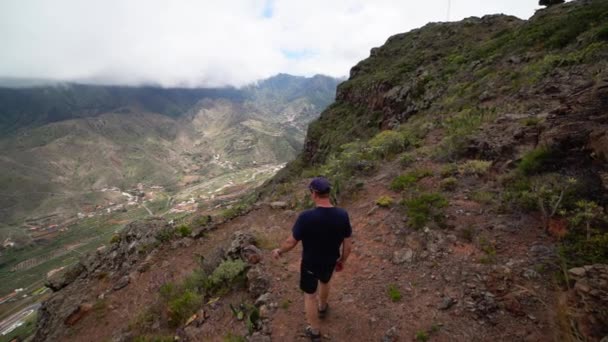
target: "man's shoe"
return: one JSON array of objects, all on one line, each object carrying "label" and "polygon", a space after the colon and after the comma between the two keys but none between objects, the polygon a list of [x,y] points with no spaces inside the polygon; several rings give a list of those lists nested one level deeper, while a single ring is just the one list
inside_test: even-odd
[{"label": "man's shoe", "polygon": [[327,302],[324,309],[318,309],[318,316],[320,319],[324,319],[326,317],[329,310],[329,305]]},{"label": "man's shoe", "polygon": [[321,340],[321,335],[320,330],[318,333],[314,334],[311,326],[308,326],[305,328],[305,332],[306,336],[310,338],[312,342],[320,342]]}]

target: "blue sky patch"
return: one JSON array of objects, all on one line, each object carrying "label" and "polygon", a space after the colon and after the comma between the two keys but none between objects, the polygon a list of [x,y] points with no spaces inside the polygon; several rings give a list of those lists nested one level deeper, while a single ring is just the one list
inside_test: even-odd
[{"label": "blue sky patch", "polygon": [[264,5],[262,12],[262,17],[267,18],[272,18],[274,11],[273,0],[267,0]]}]

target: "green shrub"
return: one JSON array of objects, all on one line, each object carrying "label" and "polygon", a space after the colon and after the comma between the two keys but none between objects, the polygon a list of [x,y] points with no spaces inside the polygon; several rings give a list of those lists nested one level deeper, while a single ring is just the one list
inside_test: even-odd
[{"label": "green shrub", "polygon": [[169,323],[173,327],[177,327],[181,325],[202,306],[202,296],[192,290],[185,290],[184,292],[174,298],[170,299],[167,304],[168,311]]},{"label": "green shrub", "polygon": [[481,204],[491,204],[493,203],[496,196],[494,193],[486,191],[473,191],[470,196],[472,200]]},{"label": "green shrub", "polygon": [[247,266],[245,262],[239,259],[235,260],[226,260],[221,263],[213,272],[209,277],[209,286],[212,290],[217,291],[223,291],[228,289],[234,284],[244,280],[243,274]]},{"label": "green shrub", "polygon": [[412,227],[419,229],[423,228],[430,220],[432,220],[439,225],[442,226],[444,222],[443,209],[450,203],[442,195],[434,193],[425,193],[410,199],[403,199],[402,204],[406,206],[406,209],[408,220]]},{"label": "green shrub", "polygon": [[492,161],[476,160],[468,160],[458,166],[459,172],[464,175],[471,175],[482,176],[487,174],[492,164]]},{"label": "green shrub", "polygon": [[584,234],[575,232],[568,234],[560,247],[559,251],[566,263],[568,268],[599,263],[605,264],[608,263],[608,233],[597,234],[587,239]]},{"label": "green shrub", "polygon": [[443,165],[440,172],[441,177],[445,178],[448,177],[456,175],[458,171],[458,168],[456,164],[452,163],[448,163]]},{"label": "green shrub", "polygon": [[520,122],[525,126],[527,126],[529,127],[538,125],[541,121],[541,119],[534,117],[529,117],[524,119]]},{"label": "green shrub", "polygon": [[458,180],[454,177],[447,177],[449,178],[444,178],[440,183],[440,188],[445,191],[453,191],[457,188],[458,182]]},{"label": "green shrub", "polygon": [[115,233],[116,234],[113,234],[110,240],[111,245],[112,244],[118,243],[122,240],[121,239],[120,235]]},{"label": "green shrub", "polygon": [[391,206],[393,203],[393,199],[389,196],[380,196],[376,201],[376,203],[378,206],[386,208]]},{"label": "green shrub", "polygon": [[405,150],[409,145],[409,141],[406,135],[400,132],[395,131],[391,130],[387,130],[379,133],[371,139],[368,142],[372,154],[378,156],[383,159],[389,158]]},{"label": "green shrub", "polygon": [[394,284],[390,284],[388,288],[388,295],[391,301],[393,302],[397,302],[401,300],[402,299],[402,295],[398,287]]},{"label": "green shrub", "polygon": [[525,154],[522,158],[517,167],[517,170],[521,173],[525,175],[529,175],[534,174],[541,172],[545,168],[547,163],[553,159],[553,154],[551,150],[546,147],[539,147]]},{"label": "green shrub", "polygon": [[390,188],[395,191],[400,191],[404,190],[411,185],[415,183],[421,179],[430,176],[432,176],[432,172],[429,170],[420,169],[418,170],[414,170],[404,174],[398,176],[390,183]]},{"label": "green shrub", "polygon": [[448,161],[455,160],[461,157],[466,150],[469,137],[485,123],[493,120],[496,113],[495,109],[471,108],[467,108],[453,116],[442,120],[442,124],[446,131],[446,136],[440,144],[436,148],[434,152],[434,157],[439,160],[444,161]]},{"label": "green shrub", "polygon": [[173,239],[175,235],[175,229],[171,227],[166,227],[157,232],[156,237],[157,240],[163,243]]},{"label": "green shrub", "polygon": [[244,214],[247,210],[248,208],[249,207],[244,204],[240,203],[242,204],[236,204],[229,208],[224,210],[220,215],[225,218],[229,220]]},{"label": "green shrub", "polygon": [[234,333],[229,333],[223,338],[223,342],[246,342],[246,338],[242,336],[233,334]]},{"label": "green shrub", "polygon": [[212,217],[209,215],[203,215],[198,217],[194,220],[194,224],[197,226],[202,227],[209,225],[212,221]]},{"label": "green shrub", "polygon": [[591,226],[594,223],[598,221],[605,221],[606,219],[603,208],[596,203],[592,201],[580,200],[575,203],[576,207],[570,220],[571,225],[577,228],[584,226],[586,238],[590,239],[593,230]]},{"label": "green shrub", "polygon": [[191,235],[192,231],[192,229],[187,225],[183,224],[179,226],[176,229],[177,234],[181,237],[187,237]]},{"label": "green shrub", "polygon": [[411,165],[415,160],[415,158],[409,153],[405,153],[401,155],[399,159],[399,162],[402,167],[406,167]]},{"label": "green shrub", "polygon": [[603,26],[605,27],[600,28],[596,34],[596,39],[602,41],[608,41],[608,25]]},{"label": "green shrub", "polygon": [[415,340],[418,342],[426,342],[429,340],[429,336],[427,332],[425,331],[417,331],[415,335]]},{"label": "green shrub", "polygon": [[480,262],[485,264],[494,263],[496,258],[496,250],[493,244],[484,238],[482,236],[479,240],[480,249],[486,254],[480,258]]}]

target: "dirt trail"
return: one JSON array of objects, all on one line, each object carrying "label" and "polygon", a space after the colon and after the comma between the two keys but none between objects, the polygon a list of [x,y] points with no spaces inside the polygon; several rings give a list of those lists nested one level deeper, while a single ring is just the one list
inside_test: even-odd
[{"label": "dirt trail", "polygon": [[[495,260],[487,264],[479,263],[479,258],[486,254],[473,244],[455,237],[456,229],[438,230],[441,235],[452,235],[445,244],[445,252],[438,252],[433,259],[433,245],[414,237],[425,233],[401,231],[404,224],[398,211],[378,208],[374,210],[374,199],[386,194],[398,199],[398,194],[387,191],[381,183],[367,183],[366,191],[358,196],[358,200],[343,205],[350,211],[354,232],[354,251],[343,272],[336,274],[332,281],[332,291],[330,295],[331,313],[321,327],[326,340],[339,341],[380,341],[395,326],[396,334],[392,335],[395,341],[412,341],[417,333],[424,332],[434,341],[553,341],[547,309],[544,305],[554,294],[544,292],[543,280],[529,281],[519,276],[529,259],[528,252],[539,240],[547,240],[537,222],[520,222],[514,218],[480,214],[485,208],[454,193],[448,212],[450,216],[449,223],[455,227],[477,227],[475,235],[483,235],[497,246]],[[292,304],[274,313],[272,323],[272,338],[279,341],[306,340],[301,336],[304,326],[303,298],[297,287],[300,248],[286,256],[286,263],[271,269],[274,279],[282,279],[273,283],[273,292],[279,301],[292,300]],[[490,308],[492,319],[485,319],[483,312],[478,316],[467,309],[467,293],[476,292],[491,292],[498,302],[507,296],[510,308]],[[414,251],[413,261],[397,264],[392,263],[393,251],[400,250],[404,245]],[[394,285],[402,295],[401,301],[392,302],[388,294],[389,284]],[[457,301],[450,309],[440,310],[444,295]],[[522,224],[512,231],[501,231],[505,222],[511,227]],[[423,260],[425,251],[432,256]]]}]

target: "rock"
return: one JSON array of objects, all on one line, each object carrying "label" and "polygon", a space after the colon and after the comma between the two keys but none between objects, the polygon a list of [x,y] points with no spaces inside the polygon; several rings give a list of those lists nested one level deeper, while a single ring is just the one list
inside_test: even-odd
[{"label": "rock", "polygon": [[271,342],[272,340],[270,336],[261,334],[260,332],[255,332],[246,340],[249,342]]},{"label": "rock", "polygon": [[586,272],[585,268],[581,267],[576,267],[578,268],[572,268],[567,272],[571,275],[575,277],[581,277],[585,276]]},{"label": "rock", "polygon": [[54,274],[45,281],[45,286],[49,287],[52,291],[58,291],[63,288],[72,283],[85,271],[85,267],[79,262],[69,267],[63,272],[59,272]]},{"label": "rock", "polygon": [[523,277],[529,280],[539,278],[540,276],[535,270],[531,269],[526,269],[522,274]]},{"label": "rock", "polygon": [[242,258],[250,264],[256,264],[260,262],[262,258],[262,255],[260,249],[253,245],[249,245],[245,247],[244,247],[240,254]]},{"label": "rock", "polygon": [[65,324],[69,326],[72,326],[81,319],[89,312],[92,310],[93,307],[94,306],[88,303],[83,303],[67,317],[63,324]]},{"label": "rock", "polygon": [[270,303],[271,298],[271,294],[268,292],[266,292],[258,297],[255,302],[255,306],[261,306]]},{"label": "rock", "polygon": [[406,262],[412,262],[414,253],[413,250],[408,248],[405,248],[394,252],[393,255],[392,262],[395,264],[402,264]]},{"label": "rock", "polygon": [[129,285],[131,278],[130,280],[130,276],[127,275],[120,278],[113,287],[113,290],[119,290]]},{"label": "rock", "polygon": [[270,280],[269,276],[265,274],[260,266],[256,265],[256,266],[251,268],[247,273],[248,292],[255,298],[259,298],[263,294],[267,292],[270,286]]},{"label": "rock", "polygon": [[234,233],[234,236],[230,246],[225,253],[225,257],[229,259],[239,259],[247,260],[243,257],[242,253],[245,247],[251,245],[255,245],[255,237],[249,232],[238,231]]},{"label": "rock", "polygon": [[585,280],[579,280],[581,281],[577,281],[574,287],[575,290],[579,292],[585,293],[589,293],[591,290],[590,286],[589,285]]},{"label": "rock", "polygon": [[438,307],[438,309],[443,310],[447,310],[453,306],[457,301],[455,299],[448,297],[444,297],[442,301]]},{"label": "rock", "polygon": [[270,207],[273,209],[285,209],[288,207],[288,203],[281,201],[270,202]]},{"label": "rock", "polygon": [[394,342],[398,341],[398,337],[399,337],[397,333],[397,328],[394,326],[387,330],[382,338],[382,342]]}]

